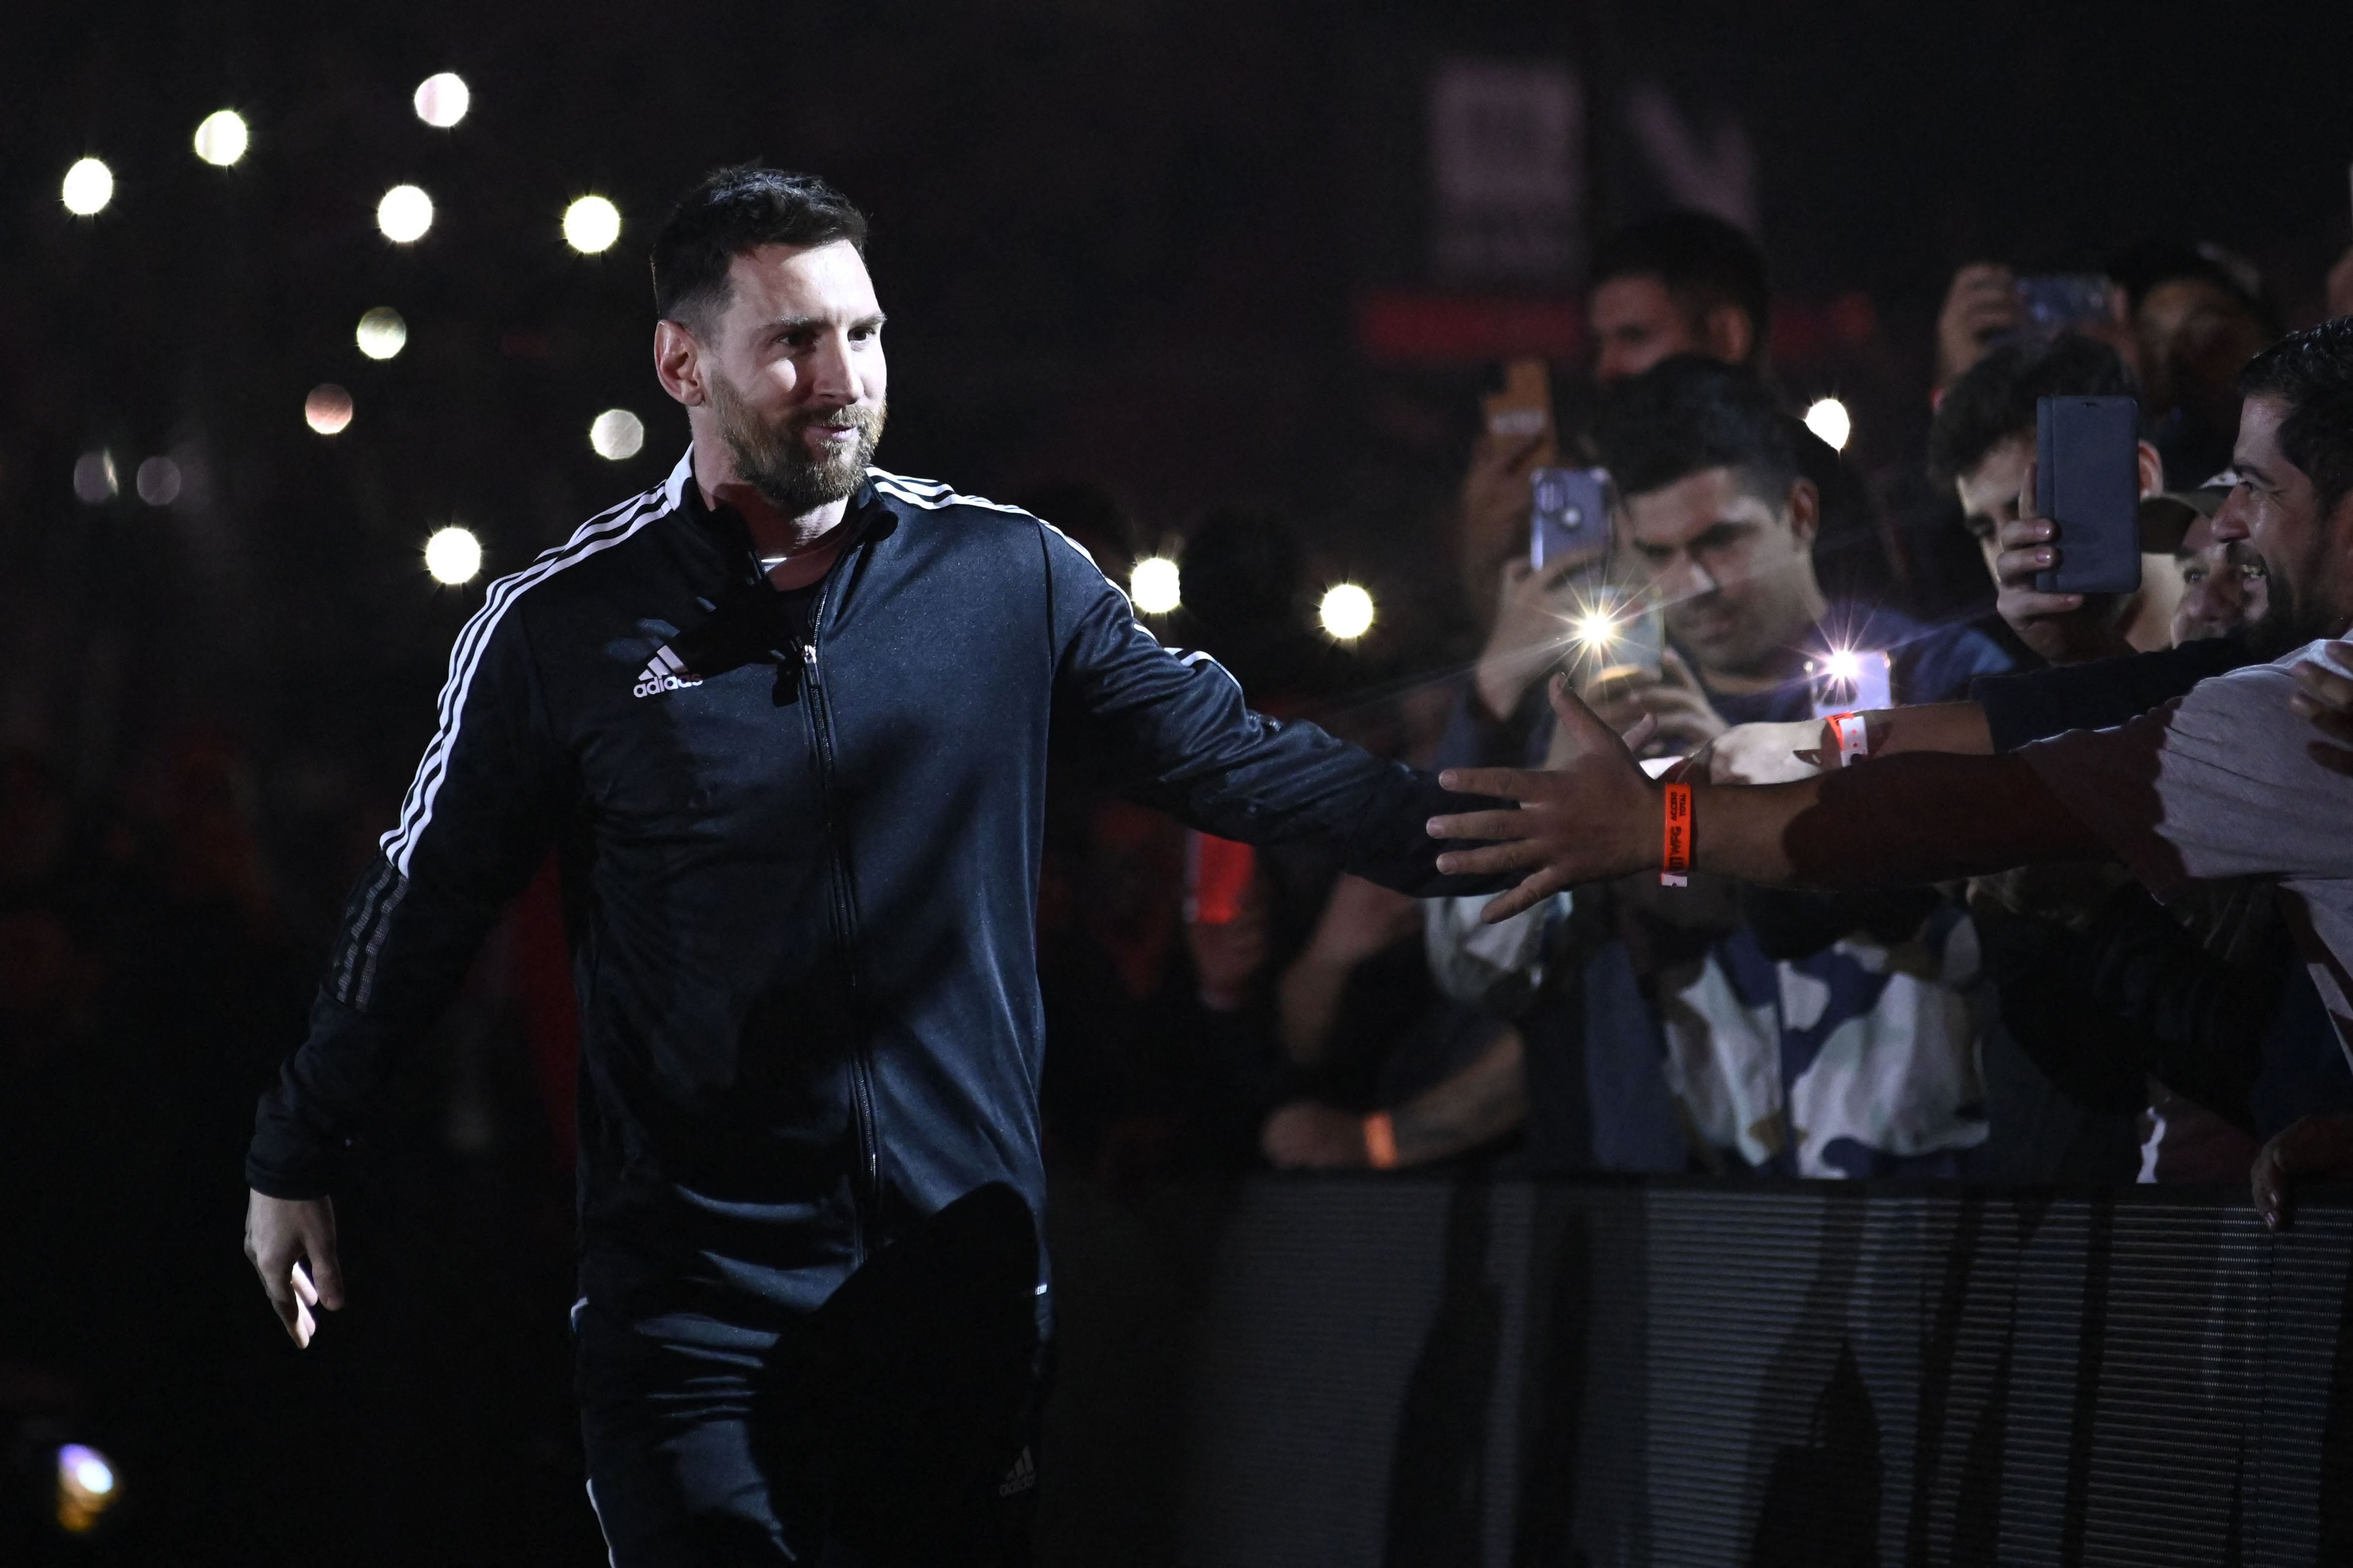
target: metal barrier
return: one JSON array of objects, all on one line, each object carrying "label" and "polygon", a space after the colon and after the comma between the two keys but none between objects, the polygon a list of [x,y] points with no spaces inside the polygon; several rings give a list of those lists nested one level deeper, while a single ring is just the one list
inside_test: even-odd
[{"label": "metal barrier", "polygon": [[1129,1564],[1685,1568],[1741,1565],[2353,1563],[2353,1348],[2343,1353],[2353,1212],[2335,1198],[2308,1200],[2290,1234],[2265,1235],[2240,1194],[2146,1188],[2071,1194],[1847,1184],[1528,1183],[1279,1178],[1115,1203],[1085,1188],[1056,1191],[1064,1381],[1049,1429],[1048,1561]]}]

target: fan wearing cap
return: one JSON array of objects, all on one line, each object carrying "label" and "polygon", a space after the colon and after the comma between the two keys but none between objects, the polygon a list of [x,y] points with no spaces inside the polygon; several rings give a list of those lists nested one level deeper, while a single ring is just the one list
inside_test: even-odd
[{"label": "fan wearing cap", "polygon": [[2145,532],[2173,510],[2182,535],[2174,553],[2184,586],[2173,616],[2173,641],[2179,646],[2228,636],[2263,617],[2268,606],[2268,574],[2262,559],[2246,539],[2217,537],[2213,519],[2239,477],[2227,469],[2194,490],[2164,493],[2143,504]]}]

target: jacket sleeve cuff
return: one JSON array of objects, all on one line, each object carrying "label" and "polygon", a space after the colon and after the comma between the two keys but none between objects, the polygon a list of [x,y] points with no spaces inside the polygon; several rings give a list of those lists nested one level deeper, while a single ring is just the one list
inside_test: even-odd
[{"label": "jacket sleeve cuff", "polygon": [[246,1181],[250,1190],[269,1197],[291,1201],[311,1200],[330,1195],[330,1184],[321,1176],[305,1177],[293,1176],[260,1164],[249,1153],[245,1167]]},{"label": "jacket sleeve cuff", "polygon": [[343,1151],[341,1145],[305,1125],[288,1107],[283,1087],[263,1096],[258,1108],[254,1135],[245,1160],[246,1181],[250,1189],[268,1196],[290,1200],[312,1199],[328,1195],[341,1175]]},{"label": "jacket sleeve cuff", "polygon": [[1428,837],[1425,825],[1431,816],[1512,807],[1517,803],[1446,791],[1432,775],[1398,765],[1378,789],[1355,837],[1346,869],[1391,889],[1423,898],[1500,892],[1518,884],[1520,873],[1441,876],[1435,868],[1436,857],[1444,850],[1478,847],[1472,840],[1440,842]]}]

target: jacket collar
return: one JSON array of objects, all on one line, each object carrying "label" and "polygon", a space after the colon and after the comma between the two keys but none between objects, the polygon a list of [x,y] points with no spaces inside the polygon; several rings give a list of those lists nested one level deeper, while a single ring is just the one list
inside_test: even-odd
[{"label": "jacket collar", "polygon": [[[741,560],[754,579],[761,575],[748,526],[732,506],[709,506],[692,473],[693,446],[690,445],[662,486],[670,509],[691,521],[697,529],[731,558]],[[874,512],[887,509],[888,500],[877,489],[871,466],[849,499],[844,520],[850,531],[846,543],[853,547],[866,532]]]}]

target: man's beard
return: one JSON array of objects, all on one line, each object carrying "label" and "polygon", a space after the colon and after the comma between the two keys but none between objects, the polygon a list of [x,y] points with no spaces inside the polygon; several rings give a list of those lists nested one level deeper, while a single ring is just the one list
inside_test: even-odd
[{"label": "man's beard", "polygon": [[2267,599],[2264,614],[2247,626],[2242,634],[2243,644],[2262,661],[2275,661],[2313,641],[2337,634],[2342,620],[2324,604],[2318,579],[2328,559],[2324,531],[2293,571],[2282,571],[2282,563],[2266,561]]},{"label": "man's beard", "polygon": [[[780,426],[764,423],[721,376],[711,373],[705,382],[709,404],[739,478],[785,516],[798,516],[854,493],[879,444],[887,412],[886,405],[848,407],[789,416]],[[810,458],[804,434],[812,427],[857,427],[856,442],[836,447],[822,460]]]}]

